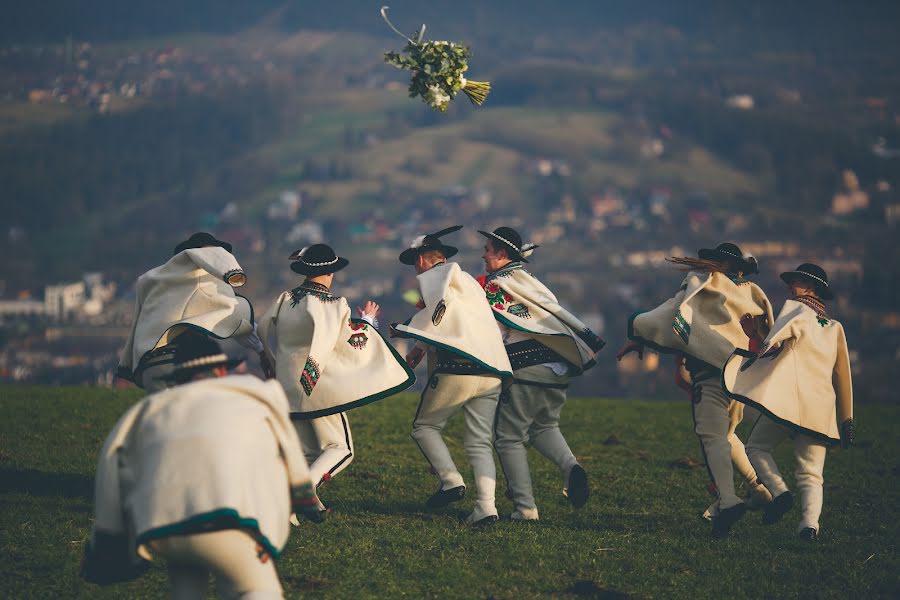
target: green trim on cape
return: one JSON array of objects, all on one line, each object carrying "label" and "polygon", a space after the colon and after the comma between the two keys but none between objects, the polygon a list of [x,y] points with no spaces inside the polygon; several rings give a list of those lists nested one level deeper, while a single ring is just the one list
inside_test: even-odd
[{"label": "green trim on cape", "polygon": [[[803,434],[830,445],[839,445],[842,440],[832,438],[823,433],[808,429],[798,425],[779,417],[762,405],[749,398],[732,392],[727,388],[724,375],[725,369],[723,368],[720,379],[722,388],[727,397],[757,409],[761,413],[773,421],[793,431]],[[726,362],[726,366],[736,356],[747,358],[757,356],[756,353],[740,349],[736,349]]]},{"label": "green trim on cape", "polygon": [[[495,319],[507,326],[513,329],[536,336],[561,337],[569,338],[573,337],[563,333],[545,333],[532,331],[510,321],[504,316],[497,311],[492,310]],[[597,364],[596,359],[592,358],[589,361],[579,366],[573,364],[568,361],[565,362],[575,367],[579,372],[575,376],[579,376]],[[605,341],[602,345],[605,346]]]},{"label": "green trim on cape", "polygon": [[637,342],[652,349],[657,352],[662,354],[681,355],[707,365],[712,369],[716,371],[721,371],[722,369],[707,362],[682,349],[675,349],[662,346],[652,341],[636,335],[634,332],[633,324],[636,317],[650,311],[637,311],[628,317],[626,336],[629,340]]},{"label": "green trim on cape", "polygon": [[256,540],[272,558],[279,558],[284,548],[278,550],[260,530],[258,521],[253,518],[241,517],[237,510],[230,508],[221,508],[192,516],[185,520],[148,530],[137,537],[136,543],[140,545],[156,539],[177,535],[186,535],[233,529],[243,530]]},{"label": "green trim on cape", "polygon": [[[293,420],[308,420],[340,413],[366,405],[388,397],[405,390],[412,386],[416,380],[414,372],[396,350],[375,327],[371,327],[382,339],[395,359],[403,368],[407,375],[407,380],[391,388],[344,405],[314,411],[298,412],[291,412],[289,417]],[[351,317],[350,321],[356,323],[363,323],[370,325],[367,320]]]},{"label": "green trim on cape", "polygon": [[504,378],[511,378],[513,375],[512,371],[501,371],[489,365],[469,354],[463,351],[442,343],[429,339],[425,337],[408,331],[398,330],[405,336],[419,340],[429,345],[435,346],[463,357],[480,365],[492,373]]}]

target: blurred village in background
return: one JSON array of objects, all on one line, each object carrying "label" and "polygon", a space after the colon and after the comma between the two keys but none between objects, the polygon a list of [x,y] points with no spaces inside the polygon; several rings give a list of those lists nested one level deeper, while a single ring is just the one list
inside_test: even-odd
[{"label": "blurred village in background", "polygon": [[[450,241],[462,249],[456,259],[473,276],[483,272],[481,230],[510,225],[539,245],[528,268],[607,341],[595,368],[573,385],[575,395],[675,397],[670,356],[614,361],[630,313],[657,305],[675,293],[682,276],[664,258],[696,254],[697,249],[730,240],[758,258],[762,273],[755,278],[778,310],[787,294],[777,274],[811,260],[827,269],[837,297],[828,310],[846,327],[860,400],[896,400],[892,375],[900,365],[900,191],[900,84],[883,69],[899,58],[888,50],[834,39],[835,47],[785,48],[750,36],[728,40],[663,24],[638,22],[580,37],[541,33],[509,38],[490,36],[485,22],[466,28],[478,76],[495,87],[484,108],[474,109],[461,97],[445,116],[407,99],[405,77],[380,60],[399,41],[366,26],[349,31],[310,28],[283,6],[234,31],[167,34],[129,40],[81,39],[69,33],[54,40],[0,43],[0,196],[5,214],[0,248],[6,258],[0,271],[0,380],[27,383],[110,385],[132,316],[135,278],[169,259],[173,245],[195,231],[206,230],[231,243],[249,278],[244,290],[260,316],[281,291],[300,284],[286,257],[296,249],[318,242],[329,243],[352,264],[337,276],[333,290],[355,305],[371,297],[383,306],[382,327],[411,316],[417,299],[415,273],[396,258],[416,235],[459,223],[467,226]],[[418,9],[414,20],[441,23],[439,39],[457,30],[439,9]]]}]

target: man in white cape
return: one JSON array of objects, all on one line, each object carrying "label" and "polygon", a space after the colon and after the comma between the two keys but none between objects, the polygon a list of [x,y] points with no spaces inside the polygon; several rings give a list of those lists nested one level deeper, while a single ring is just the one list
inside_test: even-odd
[{"label": "man in white cape", "polygon": [[95,521],[82,565],[81,576],[92,583],[107,584],[133,579],[141,574],[154,556],[167,562],[172,598],[205,598],[209,573],[214,573],[219,597],[282,598],[282,591],[272,559],[280,557],[290,532],[288,520],[293,510],[319,523],[318,503],[305,460],[289,418],[287,400],[278,382],[264,382],[252,375],[228,375],[228,371],[243,360],[226,357],[215,340],[204,336],[191,336],[176,348],[174,369],[169,377],[176,386],[150,395],[132,407],[119,419],[101,449],[95,484]]},{"label": "man in white cape", "polygon": [[500,227],[491,232],[479,231],[486,239],[483,258],[487,272],[484,288],[487,300],[498,322],[514,375],[513,385],[502,395],[495,422],[495,444],[508,484],[508,493],[515,506],[511,520],[538,520],[539,514],[534,497],[525,444],[529,443],[558,467],[561,473],[564,493],[574,507],[581,508],[587,501],[590,493],[586,471],[578,462],[559,428],[559,421],[570,377],[580,375],[595,364],[595,354],[606,344],[579,319],[560,306],[554,294],[523,266],[538,245],[523,243],[519,233],[508,227]]},{"label": "man in white cape", "polygon": [[461,228],[457,226],[420,236],[400,256],[400,261],[415,268],[422,299],[421,310],[408,321],[394,326],[395,335],[416,340],[416,346],[407,356],[407,361],[414,367],[427,353],[429,377],[418,406],[411,434],[440,482],[440,488],[425,502],[428,509],[440,508],[464,498],[465,484],[441,435],[449,418],[462,409],[465,423],[463,445],[474,472],[476,497],[474,510],[464,519],[467,525],[482,526],[497,522],[498,516],[495,501],[496,475],[492,444],[492,427],[504,378],[511,378],[512,371],[498,328],[478,282],[454,263],[446,262],[459,251],[455,247],[443,244],[440,238]]},{"label": "man in white cape", "polygon": [[245,284],[246,278],[243,270],[232,254],[232,246],[207,233],[199,232],[177,245],[170,260],[140,276],[136,284],[136,299],[131,329],[120,359],[117,375],[134,383],[150,394],[172,385],[166,375],[171,373],[174,353],[183,333],[193,332],[219,339],[232,338],[245,347],[259,354],[263,349],[255,329],[253,308],[248,299],[235,293],[234,289]]},{"label": "man in white cape", "polygon": [[700,249],[697,258],[687,257],[670,260],[689,271],[675,296],[651,311],[636,313],[629,318],[627,335],[630,340],[617,354],[618,360],[633,350],[641,358],[645,346],[662,353],[678,354],[686,357],[686,366],[692,381],[692,403],[695,432],[698,436],[710,476],[715,486],[718,501],[707,511],[713,514],[711,535],[716,538],[727,537],[733,525],[745,514],[749,506],[735,493],[733,462],[747,483],[751,494],[762,502],[771,500],[769,493],[759,481],[734,430],[743,418],[744,409],[725,395],[721,383],[721,371],[727,359],[736,348],[747,349],[753,340],[765,337],[773,321],[772,308],[763,290],[743,276],[758,272],[757,260],[744,254],[736,244],[724,243],[713,249]]},{"label": "man in white cape", "polygon": [[353,439],[345,411],[377,401],[404,390],[414,383],[416,377],[406,363],[378,332],[376,320],[379,306],[370,300],[359,310],[360,318],[354,318],[346,300],[330,292],[335,273],[346,267],[350,261],[336,255],[329,245],[317,244],[291,254],[291,270],[306,277],[301,285],[280,295],[259,322],[259,332],[265,347],[265,362],[273,367],[275,376],[285,389],[291,407],[291,416],[310,467],[311,477],[317,487],[349,466],[354,456]]},{"label": "man in white cape", "polygon": [[780,275],[791,290],[792,298],[787,300],[758,354],[737,350],[726,364],[723,374],[723,385],[730,397],[761,410],[763,415],[754,426],[746,445],[748,455],[760,478],[776,497],[763,513],[763,525],[777,523],[793,506],[793,498],[772,456],[773,449],[788,437],[792,437],[797,465],[795,476],[801,499],[801,518],[797,530],[802,540],[817,540],[823,503],[823,474],[827,447],[839,443],[847,447],[854,442],[853,399],[849,354],[843,327],[826,312],[824,301],[833,298],[825,271],[815,264],[807,263]]}]

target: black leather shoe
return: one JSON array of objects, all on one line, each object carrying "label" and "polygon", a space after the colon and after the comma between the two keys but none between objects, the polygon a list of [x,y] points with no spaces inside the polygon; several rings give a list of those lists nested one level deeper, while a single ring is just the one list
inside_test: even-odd
[{"label": "black leather shoe", "polygon": [[780,521],[784,516],[793,507],[793,497],[791,492],[787,491],[775,497],[771,503],[764,508],[762,519],[762,525],[771,525]]},{"label": "black leather shoe", "polygon": [[798,535],[801,540],[812,542],[818,539],[817,531],[814,528],[808,527],[800,531]]},{"label": "black leather shoe", "polygon": [[489,526],[498,522],[499,518],[497,515],[490,515],[479,520],[471,524],[471,527],[476,528],[480,528],[484,527]]},{"label": "black leather shoe", "polygon": [[428,499],[425,504],[427,509],[436,509],[445,507],[454,502],[460,501],[464,498],[466,489],[465,486],[459,486],[448,490],[439,490],[430,497]]},{"label": "black leather shoe", "polygon": [[717,515],[713,519],[711,533],[712,537],[718,539],[727,538],[733,525],[746,513],[748,509],[747,504],[740,503],[736,505],[725,509],[721,509]]},{"label": "black leather shoe", "polygon": [[571,470],[568,478],[567,493],[568,498],[573,507],[580,508],[584,506],[590,497],[590,492],[587,475],[585,471],[580,465],[576,464]]}]

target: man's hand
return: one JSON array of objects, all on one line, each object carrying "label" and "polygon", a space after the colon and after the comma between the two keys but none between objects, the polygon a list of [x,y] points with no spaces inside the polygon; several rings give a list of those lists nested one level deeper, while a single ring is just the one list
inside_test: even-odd
[{"label": "man's hand", "polygon": [[268,379],[274,379],[276,375],[275,369],[265,352],[259,353],[260,365],[265,377]]},{"label": "man's hand", "polygon": [[405,359],[407,363],[410,367],[414,369],[419,364],[426,353],[423,349],[418,347],[414,347],[406,356]]},{"label": "man's hand", "polygon": [[372,300],[367,300],[362,307],[357,306],[357,310],[361,317],[369,316],[373,321],[378,317],[380,311],[380,306]]},{"label": "man's hand", "polygon": [[847,449],[854,445],[855,441],[855,427],[852,419],[846,419],[841,425],[840,437],[841,439],[841,447]]},{"label": "man's hand", "polygon": [[758,352],[762,346],[763,340],[759,333],[756,322],[756,318],[748,313],[741,317],[740,324],[749,341],[748,348],[751,352]]},{"label": "man's hand", "polygon": [[637,352],[639,360],[643,360],[644,349],[644,345],[637,342],[630,342],[623,345],[620,349],[616,356],[617,361],[621,361],[625,356],[632,352]]}]

